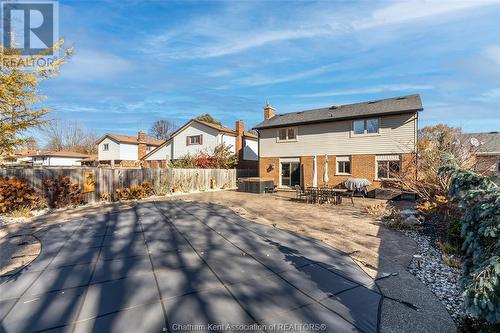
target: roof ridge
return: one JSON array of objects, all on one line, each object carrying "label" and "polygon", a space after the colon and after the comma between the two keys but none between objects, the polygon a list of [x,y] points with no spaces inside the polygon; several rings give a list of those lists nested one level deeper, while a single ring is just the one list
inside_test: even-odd
[{"label": "roof ridge", "polygon": [[294,113],[298,113],[314,111],[325,110],[329,109],[334,110],[342,107],[349,106],[364,104],[372,104],[383,101],[394,100],[399,100],[411,97],[419,96],[419,94],[409,94],[411,95],[406,95],[394,97],[380,99],[372,100],[361,102],[350,103],[344,104],[334,104],[330,106],[321,107],[313,109],[309,109],[298,111],[287,112],[278,114],[276,115],[280,115]]},{"label": "roof ridge", "polygon": [[265,120],[256,125],[254,129],[259,129],[270,127],[278,127],[295,124],[300,124],[324,122],[345,119],[361,118],[378,115],[386,115],[399,113],[416,112],[423,110],[421,99],[419,94],[407,95],[375,100],[340,105],[335,107],[326,107],[306,110],[286,113],[281,113],[271,118]]}]

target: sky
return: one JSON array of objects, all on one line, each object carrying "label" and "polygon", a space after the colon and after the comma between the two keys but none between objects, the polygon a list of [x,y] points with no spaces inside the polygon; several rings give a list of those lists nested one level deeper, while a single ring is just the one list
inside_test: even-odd
[{"label": "sky", "polygon": [[231,128],[236,120],[242,119],[247,129],[263,120],[263,105],[269,101],[279,113],[283,113],[418,93],[422,98],[424,110],[420,115],[420,127],[440,123],[461,127],[465,132],[500,131],[500,1],[298,1],[123,1],[59,1],[59,35],[65,38],[66,45],[74,47],[74,55],[61,70],[61,75],[42,84],[41,90],[47,97],[46,102],[52,109],[51,118],[81,122],[98,134],[109,132],[135,135],[139,130],[147,130],[155,119],[168,119],[180,125],[197,115],[209,113]]}]

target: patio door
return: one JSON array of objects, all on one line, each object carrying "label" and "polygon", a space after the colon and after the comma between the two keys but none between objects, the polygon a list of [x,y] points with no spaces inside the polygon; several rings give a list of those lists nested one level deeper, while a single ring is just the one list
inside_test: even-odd
[{"label": "patio door", "polygon": [[281,162],[281,187],[292,187],[296,185],[300,185],[300,163],[294,162]]}]

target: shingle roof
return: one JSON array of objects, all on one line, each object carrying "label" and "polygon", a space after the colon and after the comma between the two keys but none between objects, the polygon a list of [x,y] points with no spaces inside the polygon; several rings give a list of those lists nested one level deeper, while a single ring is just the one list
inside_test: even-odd
[{"label": "shingle roof", "polygon": [[[222,125],[207,122],[196,119],[193,119],[193,121],[200,123],[204,125],[215,129],[221,132],[229,133],[230,134],[237,135],[237,134],[236,130]],[[257,139],[256,135],[250,132],[246,131],[244,131],[244,136]]]},{"label": "shingle roof", "polygon": [[323,108],[283,114],[279,114],[272,118],[265,120],[254,127],[255,129],[259,129],[292,125],[333,121],[347,119],[361,118],[361,117],[412,112],[423,110],[422,104],[419,94],[411,95],[359,103],[327,107]]},{"label": "shingle roof", "polygon": [[89,155],[71,151],[47,151],[43,152],[40,152],[32,154],[26,155],[31,157],[40,156],[44,156],[63,157],[70,157],[81,158],[85,158],[89,157]]},{"label": "shingle roof", "polygon": [[[199,120],[195,118],[190,120],[185,124],[172,133],[169,139],[164,141],[154,149],[141,158],[144,160],[151,155],[171,142],[172,138],[176,136],[177,134],[181,132],[188,126],[194,122],[201,124],[214,129],[218,131],[230,134],[236,136],[237,134],[236,130],[230,128],[222,125],[212,123]],[[245,137],[257,140],[258,136],[248,131],[244,131],[244,135]]]},{"label": "shingle roof", "polygon": [[197,122],[204,125],[215,129],[222,132],[225,132],[233,134],[235,133],[234,129],[229,128],[225,126],[217,124],[204,121],[196,119],[193,119],[193,121]]},{"label": "shingle roof", "polygon": [[[109,137],[121,143],[138,144],[139,144],[139,142],[137,136],[131,136],[119,134],[111,133],[106,133],[104,136],[99,139],[98,143],[102,141],[105,137]],[[145,142],[148,145],[154,146],[158,146],[165,141],[163,140],[151,139],[147,138]]]},{"label": "shingle roof", "polygon": [[500,132],[484,132],[482,133],[463,133],[462,136],[466,141],[465,144],[478,145],[474,149],[475,152],[481,154],[500,154]]}]

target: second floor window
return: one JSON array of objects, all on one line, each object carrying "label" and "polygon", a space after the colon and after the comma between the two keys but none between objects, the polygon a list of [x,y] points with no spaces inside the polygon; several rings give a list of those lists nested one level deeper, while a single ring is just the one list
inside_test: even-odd
[{"label": "second floor window", "polygon": [[353,120],[352,125],[352,133],[355,135],[370,134],[374,134],[379,133],[379,119],[377,118],[371,118],[369,119]]},{"label": "second floor window", "polygon": [[186,137],[186,141],[187,145],[201,145],[202,143],[202,135],[197,135],[193,136],[188,136]]},{"label": "second floor window", "polygon": [[105,143],[107,144],[103,144],[103,151],[108,151],[109,149],[109,144]]},{"label": "second floor window", "polygon": [[277,141],[293,141],[297,140],[297,128],[295,127],[291,127],[287,128],[284,128],[278,129]]}]

